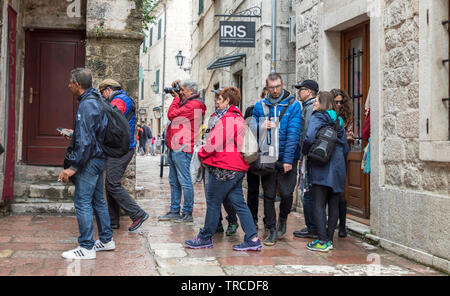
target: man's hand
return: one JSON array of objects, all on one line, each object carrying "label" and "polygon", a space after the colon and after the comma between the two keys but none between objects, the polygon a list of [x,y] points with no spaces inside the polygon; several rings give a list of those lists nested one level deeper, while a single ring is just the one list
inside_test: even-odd
[{"label": "man's hand", "polygon": [[283,167],[284,171],[285,174],[292,170],[293,167],[292,164],[283,163]]},{"label": "man's hand", "polygon": [[67,183],[69,182],[69,178],[75,175],[76,171],[69,168],[62,171],[61,172],[58,177],[58,182],[63,182]]},{"label": "man's hand", "polygon": [[266,120],[261,126],[263,129],[267,129],[276,128],[276,123],[274,123],[274,122],[270,120]]},{"label": "man's hand", "polygon": [[[175,88],[178,83],[178,86],[181,81],[182,80],[176,80],[174,81],[173,81],[171,85],[173,89],[174,88]],[[173,90],[171,94],[174,98],[176,97],[180,97],[181,99],[181,94],[179,94],[174,91]]]}]

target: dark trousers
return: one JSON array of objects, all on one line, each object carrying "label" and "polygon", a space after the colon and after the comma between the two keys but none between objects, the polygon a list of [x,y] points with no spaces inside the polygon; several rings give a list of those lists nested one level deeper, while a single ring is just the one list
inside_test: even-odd
[{"label": "dark trousers", "polygon": [[308,188],[310,189],[305,192],[304,192],[302,200],[304,217],[305,219],[305,223],[308,229],[311,233],[317,233],[317,228],[315,222],[314,215],[313,196],[311,188]]},{"label": "dark trousers", "polygon": [[248,206],[252,214],[253,220],[256,221],[258,220],[259,194],[260,180],[261,180],[260,176],[254,174],[248,171],[247,176],[248,189],[247,202]]},{"label": "dark trousers", "polygon": [[341,230],[345,230],[346,226],[346,222],[347,206],[347,202],[345,198],[345,193],[341,193],[339,201],[339,229]]},{"label": "dark trousers", "polygon": [[276,218],[275,203],[277,187],[277,180],[279,177],[280,185],[280,195],[281,197],[279,219],[287,219],[292,207],[293,201],[293,194],[297,180],[297,165],[298,161],[294,161],[292,170],[285,174],[281,167],[276,173],[274,173],[261,177],[261,181],[264,193],[264,209],[265,223],[269,229],[276,227]]},{"label": "dark trousers", "polygon": [[[339,213],[339,203],[340,193],[334,193],[331,187],[313,184],[312,187],[313,200],[314,212],[314,216],[318,232],[319,241],[324,242],[333,241],[334,232],[336,227]],[[327,224],[326,207],[328,203],[328,222]]]},{"label": "dark trousers", "polygon": [[121,185],[121,180],[129,163],[132,159],[134,154],[134,148],[125,155],[119,158],[108,157],[106,161],[106,179],[105,186],[109,213],[112,224],[119,224],[120,216],[120,208],[123,208],[126,214],[134,221],[140,217],[145,213],[136,202]]}]

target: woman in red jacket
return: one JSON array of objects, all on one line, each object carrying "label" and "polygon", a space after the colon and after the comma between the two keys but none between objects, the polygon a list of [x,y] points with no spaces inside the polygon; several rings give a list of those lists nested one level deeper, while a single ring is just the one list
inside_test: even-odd
[{"label": "woman in red jacket", "polygon": [[222,90],[215,101],[216,110],[209,120],[205,145],[200,150],[198,155],[204,166],[208,166],[210,175],[208,179],[206,194],[207,209],[204,225],[196,239],[184,241],[187,247],[196,249],[213,247],[211,238],[216,231],[219,221],[222,202],[227,197],[231,202],[236,211],[245,234],[244,242],[239,245],[234,245],[232,250],[241,251],[258,251],[262,248],[251,213],[244,199],[242,187],[242,181],[249,167],[238,148],[242,144],[245,131],[245,122],[238,107],[241,98],[239,90],[234,87],[229,87]]}]

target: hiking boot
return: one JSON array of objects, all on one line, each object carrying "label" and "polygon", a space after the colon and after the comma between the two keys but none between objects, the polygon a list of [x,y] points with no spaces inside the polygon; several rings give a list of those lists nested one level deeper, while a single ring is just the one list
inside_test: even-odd
[{"label": "hiking boot", "polygon": [[150,216],[146,213],[144,213],[144,214],[133,222],[128,229],[130,231],[134,231],[140,227],[144,221],[148,219],[149,217]]},{"label": "hiking boot", "polygon": [[192,213],[188,212],[184,213],[183,212],[182,216],[174,221],[176,223],[186,223],[193,222],[193,220]]},{"label": "hiking boot", "polygon": [[236,233],[237,229],[240,226],[236,223],[229,223],[226,232],[226,236],[230,236]]},{"label": "hiking boot", "polygon": [[223,224],[221,223],[220,222],[216,230],[216,233],[223,233],[224,231]]},{"label": "hiking boot", "polygon": [[276,230],[275,228],[271,228],[269,229],[269,233],[268,235],[264,241],[264,245],[271,246],[275,245],[276,241]]},{"label": "hiking boot", "polygon": [[342,238],[348,237],[347,236],[347,232],[345,227],[339,227],[338,236]]},{"label": "hiking boot", "polygon": [[281,238],[285,235],[286,231],[286,225],[287,219],[281,218],[279,218],[277,229],[277,238]]},{"label": "hiking boot", "polygon": [[168,212],[166,215],[160,216],[158,218],[159,221],[168,221],[178,219],[181,217],[179,213],[177,212]]},{"label": "hiking boot", "polygon": [[87,249],[80,246],[72,250],[67,251],[62,253],[62,257],[66,259],[95,259],[96,257],[96,252],[94,248],[93,248],[90,250]]},{"label": "hiking boot", "polygon": [[308,227],[306,227],[302,229],[293,233],[295,237],[304,238],[318,238],[318,234],[315,232],[311,232]]},{"label": "hiking boot", "polygon": [[322,242],[318,240],[316,240],[311,243],[307,243],[306,248],[312,251],[328,252],[332,246],[329,245],[328,242]]},{"label": "hiking boot", "polygon": [[251,240],[247,242],[245,241],[242,243],[238,245],[233,245],[233,250],[238,251],[259,251],[263,248],[262,247],[260,240],[259,239],[255,242],[254,242]]},{"label": "hiking boot", "polygon": [[205,240],[203,240],[198,237],[197,238],[190,240],[186,240],[185,243],[186,247],[193,249],[212,248],[213,246],[212,241],[211,239]]},{"label": "hiking boot", "polygon": [[111,241],[107,243],[103,243],[99,240],[96,240],[94,244],[94,250],[97,251],[110,251],[115,249],[115,243],[112,239]]}]

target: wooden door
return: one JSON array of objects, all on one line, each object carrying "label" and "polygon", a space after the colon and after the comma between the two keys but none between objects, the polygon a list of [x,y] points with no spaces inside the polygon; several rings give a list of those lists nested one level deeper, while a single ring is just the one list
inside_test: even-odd
[{"label": "wooden door", "polygon": [[370,30],[369,22],[359,25],[343,32],[341,38],[342,43],[341,62],[341,88],[345,90],[349,95],[353,102],[353,116],[355,140],[350,145],[350,152],[347,159],[347,174],[346,195],[348,210],[349,213],[362,218],[369,218],[369,176],[363,173],[361,169],[361,164],[363,156],[363,148],[368,144],[361,139],[362,130],[365,117],[365,105],[368,93],[370,83],[369,52]]},{"label": "wooden door", "polygon": [[71,70],[78,67],[83,67],[85,63],[85,32],[81,31],[57,30],[33,30],[26,33],[26,49],[24,103],[24,130],[23,161],[28,164],[43,165],[62,165],[68,141],[59,135],[55,128],[61,127],[72,129],[77,108],[77,100],[68,87]]}]

